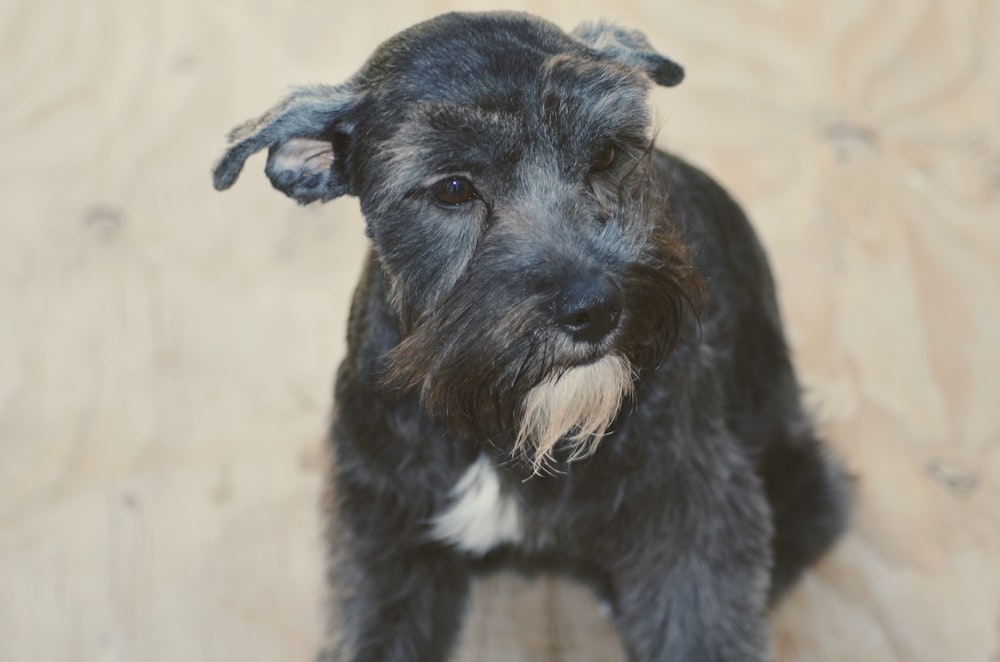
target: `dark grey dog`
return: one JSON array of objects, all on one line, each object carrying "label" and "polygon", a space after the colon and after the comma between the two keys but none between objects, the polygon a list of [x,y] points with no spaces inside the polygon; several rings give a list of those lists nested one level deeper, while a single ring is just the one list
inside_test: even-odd
[{"label": "dark grey dog", "polygon": [[332,441],[335,456],[332,543],[346,555],[330,572],[343,606],[345,639],[335,655],[360,661],[438,660],[446,657],[460,628],[472,574],[499,559],[571,571],[590,580],[608,603],[631,660],[747,661],[767,658],[766,610],[845,527],[848,493],[842,472],[823,450],[804,411],[783,335],[767,261],[743,213],[724,191],[697,169],[654,148],[647,94],[652,83],[671,86],[682,80],[682,68],[655,52],[641,34],[601,23],[568,34],[530,15],[450,13],[407,30],[382,45],[355,76],[340,86],[299,89],[262,117],[237,128],[215,174],[216,189],[231,187],[249,155],[268,147],[267,173],[274,186],[303,204],[351,193],[359,198],[373,246],[353,301],[346,357],[338,373]]}]

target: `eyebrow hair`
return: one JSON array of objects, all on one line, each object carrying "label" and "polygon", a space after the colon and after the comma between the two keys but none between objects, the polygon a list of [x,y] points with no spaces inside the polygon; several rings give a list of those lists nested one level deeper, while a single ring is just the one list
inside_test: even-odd
[{"label": "eyebrow hair", "polygon": [[411,111],[411,116],[397,135],[412,141],[417,149],[423,148],[432,153],[461,154],[463,159],[471,159],[484,165],[504,156],[520,152],[527,140],[528,120],[519,110],[513,108],[507,109],[491,103],[469,104],[434,102],[423,102]]},{"label": "eyebrow hair", "polygon": [[546,60],[541,81],[540,91],[546,123],[553,127],[565,127],[573,133],[583,129],[607,136],[617,134],[624,128],[648,127],[651,120],[648,103],[648,96],[651,82],[631,68],[619,64],[562,53]]},{"label": "eyebrow hair", "polygon": [[507,104],[503,105],[489,101],[478,103],[448,103],[431,101],[420,103],[414,110],[414,114],[428,126],[436,130],[489,130],[506,129],[524,123],[524,117],[518,108]]}]

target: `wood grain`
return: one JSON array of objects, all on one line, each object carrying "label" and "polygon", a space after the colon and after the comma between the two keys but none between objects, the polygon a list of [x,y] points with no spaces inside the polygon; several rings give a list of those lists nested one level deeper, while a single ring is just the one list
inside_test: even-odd
[{"label": "wood grain", "polygon": [[[495,2],[256,2],[7,0],[0,5],[0,445],[0,657],[4,661],[94,660],[309,660],[323,633],[319,452],[349,296],[364,249],[362,224],[353,199],[300,209],[270,189],[253,159],[238,186],[222,197],[211,190],[209,170],[230,127],[263,109],[293,83],[342,81],[380,40],[417,20],[451,8],[485,9]],[[857,477],[858,505],[850,534],[773,616],[776,660],[997,661],[1000,655],[1000,10],[993,0],[801,1],[615,2],[513,2],[571,28],[578,20],[606,16],[646,30],[652,42],[687,66],[688,80],[680,88],[655,92],[661,143],[701,164],[729,186],[752,214],[772,256],[797,361],[824,430]],[[619,660],[615,636],[585,589],[558,581],[501,576],[478,586],[460,657],[464,660]]]}]

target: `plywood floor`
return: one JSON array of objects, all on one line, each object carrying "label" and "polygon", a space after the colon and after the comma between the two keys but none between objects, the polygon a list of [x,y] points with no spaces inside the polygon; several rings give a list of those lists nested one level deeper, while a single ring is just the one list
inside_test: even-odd
[{"label": "plywood floor", "polygon": [[[230,127],[265,108],[291,84],[341,80],[357,67],[375,43],[411,23],[449,8],[487,8],[486,3],[185,0],[4,0],[0,10],[0,661],[309,660],[323,632],[318,460],[331,376],[341,354],[346,305],[365,244],[354,200],[299,209],[269,188],[256,158],[234,191],[220,196],[210,186],[209,170]],[[684,85],[656,93],[661,143],[703,165],[729,186],[750,211],[772,255],[798,364],[826,433],[858,476],[859,502],[851,533],[773,617],[775,658],[785,661],[997,661],[1000,655],[1000,2],[990,0],[801,0],[635,0],[567,2],[533,0],[530,7],[568,28],[583,18],[609,16],[647,31],[653,43],[688,67]],[[585,591],[558,582],[504,578],[479,586],[462,653],[463,660],[618,660],[613,637]]]}]

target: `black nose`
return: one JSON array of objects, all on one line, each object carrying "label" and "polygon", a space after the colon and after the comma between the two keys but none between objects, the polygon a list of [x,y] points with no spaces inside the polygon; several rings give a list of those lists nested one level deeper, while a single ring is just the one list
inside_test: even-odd
[{"label": "black nose", "polygon": [[576,341],[598,342],[617,327],[622,309],[622,294],[614,282],[603,276],[576,278],[562,289],[555,301],[555,318],[558,325]]}]

